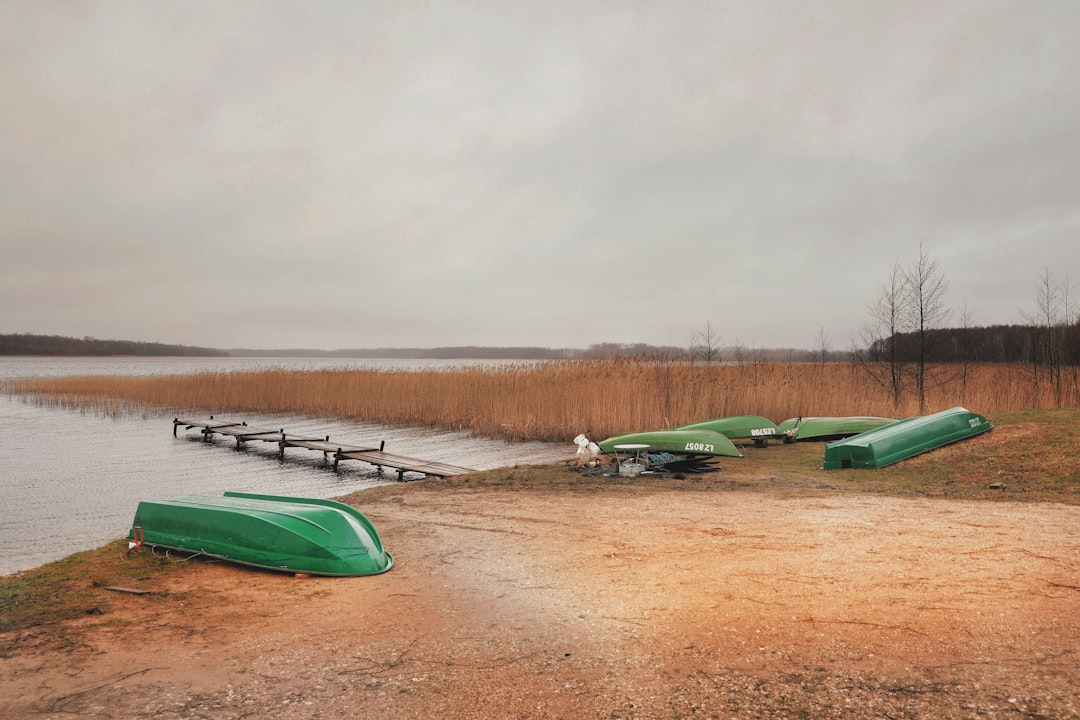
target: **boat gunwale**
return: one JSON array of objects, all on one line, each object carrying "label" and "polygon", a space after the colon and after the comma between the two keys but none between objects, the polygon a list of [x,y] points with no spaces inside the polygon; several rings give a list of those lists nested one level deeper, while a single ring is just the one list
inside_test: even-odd
[{"label": "boat gunwale", "polygon": [[278,566],[243,560],[212,552],[146,541],[142,545],[173,551],[187,553],[190,559],[200,557],[205,557],[217,560],[275,572],[299,574],[326,577],[357,577],[379,575],[388,571],[394,566],[394,556],[388,551],[383,551],[387,559],[385,568],[369,573],[336,573],[314,570],[292,568],[284,565]]}]

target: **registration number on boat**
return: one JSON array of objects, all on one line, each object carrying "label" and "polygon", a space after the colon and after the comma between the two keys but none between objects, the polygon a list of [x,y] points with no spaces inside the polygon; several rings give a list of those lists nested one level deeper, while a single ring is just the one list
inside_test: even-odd
[{"label": "registration number on boat", "polygon": [[687,442],[684,451],[711,452],[714,452],[714,445],[710,444]]}]

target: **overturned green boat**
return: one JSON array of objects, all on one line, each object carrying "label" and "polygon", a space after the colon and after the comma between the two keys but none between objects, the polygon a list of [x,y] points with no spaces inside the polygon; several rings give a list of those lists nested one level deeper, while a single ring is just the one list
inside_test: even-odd
[{"label": "overturned green boat", "polygon": [[340,576],[372,575],[390,570],[394,559],[383,547],[377,532],[368,518],[351,506],[331,500],[227,492],[222,496],[185,496],[167,500],[140,502],[127,540],[135,546],[145,545],[202,554],[220,559],[273,570],[317,575]]},{"label": "overturned green boat", "polygon": [[894,422],[826,445],[824,469],[857,468],[880,468],[951,443],[966,439],[990,430],[992,426],[983,416],[960,407],[955,407],[935,414],[910,418]]},{"label": "overturned green boat", "polygon": [[782,434],[786,443],[798,441],[832,441],[869,431],[896,422],[896,419],[867,416],[853,416],[851,417],[801,417],[788,419],[778,425],[779,434]]},{"label": "overturned green boat", "polygon": [[628,445],[644,445],[652,453],[664,452],[687,455],[700,455],[742,457],[741,453],[728,437],[712,430],[702,429],[668,429],[631,433],[610,437],[597,443],[602,453],[614,453],[618,447]]},{"label": "overturned green boat", "polygon": [[720,418],[677,426],[675,430],[709,430],[721,433],[731,440],[753,439],[758,445],[767,443],[768,439],[779,434],[778,426],[770,420],[760,416],[745,415]]}]

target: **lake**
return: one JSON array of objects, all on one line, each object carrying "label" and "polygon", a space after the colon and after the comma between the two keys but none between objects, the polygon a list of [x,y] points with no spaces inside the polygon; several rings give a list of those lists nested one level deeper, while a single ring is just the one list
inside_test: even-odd
[{"label": "lake", "polygon": [[[227,490],[327,498],[397,481],[397,472],[389,469],[383,475],[365,462],[343,461],[336,474],[320,453],[291,447],[281,463],[276,443],[253,442],[237,451],[234,439],[221,437],[207,444],[197,430],[179,429],[174,439],[172,411],[114,419],[87,412],[40,406],[25,398],[0,394],[0,575],[28,569],[127,535],[139,501],[193,494],[218,495]],[[227,417],[259,428],[284,428],[288,433],[330,437],[349,444],[386,443],[386,452],[483,470],[517,464],[554,462],[573,456],[574,444],[514,443],[473,437],[466,433],[291,416],[247,414]],[[49,358],[0,357],[0,380],[29,376],[186,374],[210,370],[224,372],[274,368],[305,370],[348,367],[367,368],[423,369],[464,364],[459,361],[432,360],[231,358]],[[486,361],[469,364],[495,365]]]}]

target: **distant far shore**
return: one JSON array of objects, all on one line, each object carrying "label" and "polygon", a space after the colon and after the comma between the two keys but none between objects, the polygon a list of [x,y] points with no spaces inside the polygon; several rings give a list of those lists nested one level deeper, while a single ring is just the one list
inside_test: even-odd
[{"label": "distant far shore", "polygon": [[81,357],[202,357],[416,360],[508,360],[543,361],[632,358],[720,365],[767,362],[806,363],[851,362],[858,363],[875,362],[924,363],[928,358],[934,362],[965,365],[969,363],[1022,363],[1060,367],[1080,367],[1080,323],[1056,329],[1056,334],[1048,339],[1045,328],[1027,325],[1004,325],[934,329],[923,336],[913,332],[897,333],[891,338],[876,338],[866,347],[831,348],[824,335],[812,349],[789,347],[757,348],[739,344],[723,345],[712,335],[706,341],[694,340],[686,347],[632,343],[600,342],[584,348],[557,348],[537,346],[493,346],[461,345],[430,347],[339,348],[330,350],[311,348],[215,348],[123,340],[105,340],[92,337],[79,338],[33,334],[0,334],[0,356]]},{"label": "distant far shore", "polygon": [[[328,350],[308,348],[214,348],[122,340],[109,340],[90,337],[78,338],[48,335],[22,334],[0,334],[0,356],[143,357],[229,357],[252,358],[295,358],[483,360],[560,360],[605,358],[617,356],[682,358],[695,357],[699,354],[695,349],[642,343],[598,343],[585,348],[555,348],[535,346],[487,346],[465,345],[432,347],[354,348]],[[801,361],[821,361],[823,352],[792,348],[749,349],[739,347],[721,348],[710,348],[710,359],[714,361],[730,358],[751,356],[756,360]],[[846,360],[846,352],[828,352],[827,360]]]}]

